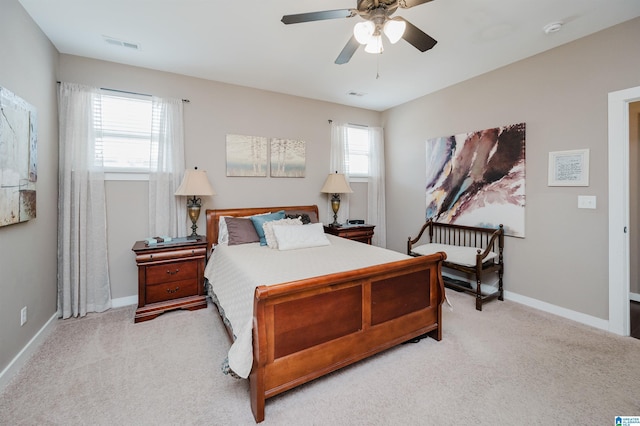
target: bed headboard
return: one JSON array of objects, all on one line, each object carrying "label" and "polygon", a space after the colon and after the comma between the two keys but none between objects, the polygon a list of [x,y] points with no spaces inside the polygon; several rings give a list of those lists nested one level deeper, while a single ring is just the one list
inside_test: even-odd
[{"label": "bed headboard", "polygon": [[309,205],[305,206],[292,206],[270,207],[248,208],[218,209],[206,209],[206,234],[208,245],[208,249],[207,253],[209,253],[213,244],[217,244],[218,240],[218,231],[219,217],[225,216],[241,217],[270,212],[274,212],[284,210],[286,214],[299,214],[306,213],[311,216],[314,215],[318,219],[318,209],[317,205]]}]

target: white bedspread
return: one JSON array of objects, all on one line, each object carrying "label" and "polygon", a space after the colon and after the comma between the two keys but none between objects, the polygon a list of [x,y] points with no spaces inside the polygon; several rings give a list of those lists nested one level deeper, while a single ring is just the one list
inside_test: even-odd
[{"label": "white bedspread", "polygon": [[228,353],[229,368],[240,377],[247,378],[251,370],[253,357],[252,339],[253,299],[255,288],[260,285],[270,285],[334,273],[407,259],[409,255],[333,236],[327,235],[332,245],[327,246],[287,251],[280,251],[255,243],[231,246],[221,245],[216,247],[205,269],[205,275],[227,318],[230,322],[236,338]]}]

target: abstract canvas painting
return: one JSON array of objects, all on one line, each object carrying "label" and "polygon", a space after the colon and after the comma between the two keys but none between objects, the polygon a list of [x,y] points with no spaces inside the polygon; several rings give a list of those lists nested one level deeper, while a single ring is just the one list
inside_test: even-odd
[{"label": "abstract canvas painting", "polygon": [[504,224],[505,234],[517,237],[525,237],[525,122],[490,129],[429,139],[426,145],[426,219],[432,218],[436,221],[464,225],[497,228],[500,224]]},{"label": "abstract canvas painting", "polygon": [[36,217],[37,148],[37,117],[35,108],[6,88],[0,87],[0,227],[26,221]]},{"label": "abstract canvas painting", "polygon": [[256,177],[266,177],[268,164],[267,159],[268,140],[266,137],[250,136],[228,134],[226,137],[226,176],[233,176]]},{"label": "abstract canvas painting", "polygon": [[305,155],[305,151],[306,145],[304,141],[297,140],[281,139],[273,138],[270,142],[270,173],[271,177],[305,177],[305,168],[306,164]]}]

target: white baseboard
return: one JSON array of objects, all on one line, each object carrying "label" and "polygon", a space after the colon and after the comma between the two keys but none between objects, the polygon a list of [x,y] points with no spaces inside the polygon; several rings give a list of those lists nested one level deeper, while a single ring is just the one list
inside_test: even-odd
[{"label": "white baseboard", "polygon": [[133,296],[129,296],[120,298],[112,299],[111,303],[111,307],[113,308],[117,308],[126,306],[135,305],[138,303],[138,297],[139,296],[135,295]]},{"label": "white baseboard", "polygon": [[630,295],[630,300],[638,302],[640,302],[640,294],[638,293],[636,293],[630,292],[629,297]]},{"label": "white baseboard", "polygon": [[44,341],[49,335],[55,326],[58,315],[57,311],[32,338],[18,354],[14,358],[0,374],[0,392],[2,392],[7,385],[20,369],[26,363],[36,350]]},{"label": "white baseboard", "polygon": [[607,331],[609,331],[609,321],[589,315],[574,311],[535,299],[520,295],[516,293],[505,291],[504,296],[505,300],[509,300],[549,313],[581,323],[596,328]]}]

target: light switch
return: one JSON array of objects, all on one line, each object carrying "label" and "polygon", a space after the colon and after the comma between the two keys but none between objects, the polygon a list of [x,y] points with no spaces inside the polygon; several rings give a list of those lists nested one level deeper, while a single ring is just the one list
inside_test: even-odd
[{"label": "light switch", "polygon": [[585,209],[596,209],[596,196],[589,196],[579,195],[578,198],[578,208]]}]

